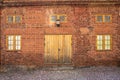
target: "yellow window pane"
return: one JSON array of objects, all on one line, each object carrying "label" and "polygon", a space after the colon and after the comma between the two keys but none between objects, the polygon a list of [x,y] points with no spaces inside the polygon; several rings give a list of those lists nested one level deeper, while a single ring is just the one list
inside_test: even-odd
[{"label": "yellow window pane", "polygon": [[8,44],[13,44],[13,41],[8,41]]},{"label": "yellow window pane", "polygon": [[105,41],[105,44],[110,44],[110,41]]},{"label": "yellow window pane", "polygon": [[8,41],[13,40],[13,36],[8,36]]},{"label": "yellow window pane", "polygon": [[16,46],[16,50],[20,50],[22,48],[20,46]]},{"label": "yellow window pane", "polygon": [[102,41],[97,41],[97,44],[102,44]]},{"label": "yellow window pane", "polygon": [[105,35],[105,40],[110,40],[110,35]]},{"label": "yellow window pane", "polygon": [[16,45],[20,45],[22,43],[20,41],[16,41]]},{"label": "yellow window pane", "polygon": [[8,50],[13,50],[13,46],[8,46]]},{"label": "yellow window pane", "polygon": [[110,45],[106,45],[105,48],[105,50],[110,50]]},{"label": "yellow window pane", "polygon": [[102,35],[97,35],[97,40],[102,40]]},{"label": "yellow window pane", "polygon": [[103,49],[102,46],[97,46],[97,50],[102,50]]},{"label": "yellow window pane", "polygon": [[15,48],[16,46],[16,50],[20,50],[21,46],[21,36],[17,35],[16,38],[16,43],[15,41],[16,45]]},{"label": "yellow window pane", "polygon": [[16,36],[16,40],[21,40],[21,36]]}]

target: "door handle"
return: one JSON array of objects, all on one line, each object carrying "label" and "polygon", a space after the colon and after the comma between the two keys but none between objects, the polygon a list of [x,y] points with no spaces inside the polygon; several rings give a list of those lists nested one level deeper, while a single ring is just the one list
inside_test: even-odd
[{"label": "door handle", "polygon": [[60,51],[59,47],[58,50],[59,51]]}]

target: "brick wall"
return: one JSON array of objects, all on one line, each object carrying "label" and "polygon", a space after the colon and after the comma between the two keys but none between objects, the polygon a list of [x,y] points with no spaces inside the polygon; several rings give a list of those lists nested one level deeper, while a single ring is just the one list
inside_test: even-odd
[{"label": "brick wall", "polygon": [[[84,5],[80,6],[76,5],[77,6],[65,5],[60,5],[58,6],[37,6],[9,7],[5,7],[2,9],[1,38],[1,47],[2,63],[4,64],[25,65],[35,65],[44,66],[44,35],[51,34],[69,34],[73,36],[72,39],[72,62],[74,66],[88,66],[109,65],[118,65],[117,61],[119,61],[120,59],[120,55],[119,48],[120,50],[118,43],[120,43],[120,39],[119,32],[120,30],[119,30],[115,28],[119,28],[119,22],[118,22],[120,18],[119,14],[120,8],[119,8],[115,6],[90,6]],[[97,51],[96,48],[96,35],[98,35],[99,34],[108,34],[112,35],[113,43],[112,48],[113,46],[113,49],[109,51]],[[18,34],[22,36],[22,49],[19,51],[8,51],[6,47],[6,35],[10,35],[11,34],[17,35]],[[66,14],[67,16],[67,22],[60,25],[62,26],[58,28],[54,25],[56,24],[51,24],[49,21],[49,16],[52,14]],[[112,14],[112,23],[106,24],[99,24],[95,22],[95,15],[100,13],[103,14]],[[6,19],[8,15],[21,15],[22,17],[22,22],[17,24],[10,24],[6,22]],[[90,34],[88,28],[88,27],[90,26],[94,27],[94,29]]]},{"label": "brick wall", "polygon": [[[0,35],[1,33],[1,7],[0,9]],[[0,52],[0,64],[1,62],[1,50]],[[1,41],[0,43],[0,49],[1,47]],[[0,36],[0,41],[1,39],[1,34]]]},{"label": "brick wall", "polygon": [[[97,6],[95,7],[90,7],[89,10],[91,15],[89,16],[91,17],[90,24],[92,26],[94,26],[94,32],[92,34],[92,40],[91,44],[94,45],[91,47],[93,47],[90,54],[89,55],[93,58],[95,59],[96,63],[96,65],[112,65],[117,64],[116,61],[117,58],[118,60],[119,56],[117,52],[119,48],[115,45],[119,43],[117,41],[116,43],[117,36],[117,32],[116,28],[120,25],[117,24],[119,23],[118,20],[118,16],[119,18],[118,13],[118,7],[114,6]],[[105,51],[99,52],[101,51],[96,51],[95,44],[96,44],[95,39],[97,34],[101,34],[105,35],[103,34],[108,34],[112,35],[112,44],[113,42],[112,47],[113,49],[110,51]],[[112,16],[112,23],[99,24],[95,22],[95,15],[97,14],[101,14],[99,13],[106,14],[111,14]]]}]

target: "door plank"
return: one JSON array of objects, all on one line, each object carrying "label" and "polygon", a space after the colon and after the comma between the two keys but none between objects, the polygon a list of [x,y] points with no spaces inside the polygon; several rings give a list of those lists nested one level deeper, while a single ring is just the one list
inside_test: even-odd
[{"label": "door plank", "polygon": [[59,35],[59,39],[58,44],[59,48],[58,46],[59,49],[58,50],[59,61],[58,59],[59,63],[63,63],[63,35]]},{"label": "door plank", "polygon": [[53,39],[51,43],[52,47],[51,46],[52,53],[51,51],[52,54],[50,55],[54,57],[53,58],[51,57],[53,60],[52,61],[53,63],[57,63],[58,61],[58,36],[57,35],[53,35]]},{"label": "door plank", "polygon": [[71,35],[68,35],[64,37],[64,63],[70,63],[71,61],[71,51],[72,53],[71,49],[72,51],[71,46]]}]

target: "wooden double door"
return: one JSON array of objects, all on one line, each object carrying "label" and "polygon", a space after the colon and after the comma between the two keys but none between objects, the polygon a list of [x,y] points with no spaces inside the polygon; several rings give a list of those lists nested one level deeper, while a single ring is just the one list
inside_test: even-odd
[{"label": "wooden double door", "polygon": [[45,63],[50,63],[51,65],[51,63],[55,64],[53,63],[58,64],[67,64],[71,63],[71,59],[72,47],[72,42],[71,38],[72,40],[72,35],[45,35]]}]

